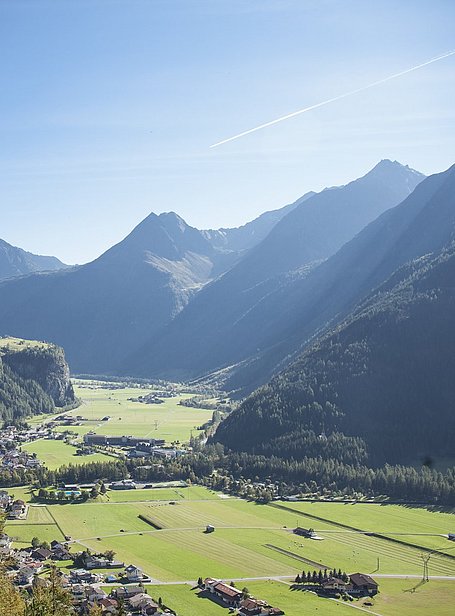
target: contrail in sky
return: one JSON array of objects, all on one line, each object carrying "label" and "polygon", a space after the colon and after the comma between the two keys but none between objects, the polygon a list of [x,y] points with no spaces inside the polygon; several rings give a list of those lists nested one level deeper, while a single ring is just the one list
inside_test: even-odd
[{"label": "contrail in sky", "polygon": [[419,69],[450,56],[455,55],[455,49],[442,55],[438,56],[418,65],[394,74],[359,88],[318,103],[291,113],[255,127],[223,140],[211,145],[210,148],[214,148],[247,135],[278,123],[317,108],[364,91]]}]

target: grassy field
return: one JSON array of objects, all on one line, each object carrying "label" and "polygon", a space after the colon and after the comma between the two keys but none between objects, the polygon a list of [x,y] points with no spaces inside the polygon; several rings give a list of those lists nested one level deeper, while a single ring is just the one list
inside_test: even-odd
[{"label": "grassy field", "polygon": [[191,500],[219,500],[218,493],[209,491],[199,486],[183,487],[171,487],[146,489],[124,490],[109,490],[106,495],[99,498],[103,502],[130,502],[153,501],[168,501]]},{"label": "grassy field", "polygon": [[[335,522],[349,523],[388,533],[401,532],[415,526],[431,535],[452,522],[453,515],[393,506],[342,505],[329,503],[299,504],[285,509],[243,501],[235,498],[223,499],[213,492],[198,486],[189,488],[165,488],[109,493],[111,501],[99,500],[91,503],[38,506],[31,504],[27,521],[8,522],[6,531],[24,546],[34,536],[49,541],[68,535],[72,536],[74,550],[89,548],[94,551],[114,550],[118,559],[139,566],[156,582],[171,584],[151,586],[150,593],[160,597],[183,616],[216,615],[226,611],[207,599],[199,598],[189,585],[172,585],[172,582],[185,582],[202,577],[211,576],[227,580],[238,579],[237,587],[247,586],[250,592],[283,609],[288,616],[304,614],[342,615],[361,605],[360,601],[347,604],[319,598],[311,593],[291,589],[285,580],[272,580],[277,577],[291,579],[302,570],[311,571],[319,567],[340,568],[350,573],[360,571],[373,575],[420,575],[422,571],[421,550],[336,526]],[[389,579],[378,577],[381,592],[368,610],[384,616],[428,613],[430,609],[439,616],[449,616],[455,600],[455,581],[441,580],[418,585],[418,579]],[[455,576],[455,559],[433,554],[430,561],[430,576]],[[324,540],[317,541],[296,536],[291,531],[297,525],[316,527]],[[308,513],[326,518],[323,523],[298,514],[304,509]],[[204,533],[207,524],[215,525],[215,533]],[[143,520],[140,515],[154,523],[160,530]],[[183,494],[178,500],[176,491]]]},{"label": "grassy field", "polygon": [[59,540],[63,539],[63,534],[46,506],[30,506],[28,512],[27,518],[24,520],[7,521],[5,529],[6,533],[13,538],[17,544],[25,545],[30,544],[32,538],[37,537],[42,541],[51,541],[55,539]]},{"label": "grassy field", "polygon": [[20,486],[18,487],[7,488],[6,490],[9,494],[9,495],[15,499],[20,499],[26,502],[30,502],[33,496],[30,486]]},{"label": "grassy field", "polygon": [[[455,532],[455,515],[451,513],[444,513],[432,511],[421,508],[397,505],[324,503],[288,503],[284,505],[290,510],[322,518],[370,532],[381,533],[408,543],[442,551],[455,555],[455,545],[447,540],[446,535],[450,532]],[[325,522],[315,519],[308,518],[305,522],[316,529],[324,528]]]},{"label": "grassy field", "polygon": [[[212,411],[181,406],[177,403],[190,395],[180,395],[173,398],[165,398],[163,404],[144,404],[128,400],[128,398],[136,398],[140,395],[144,396],[152,391],[137,388],[107,389],[91,389],[84,387],[76,386],[75,391],[76,395],[82,399],[82,405],[68,414],[73,416],[81,415],[86,421],[80,426],[70,427],[72,431],[82,435],[89,431],[93,431],[99,434],[141,436],[149,438],[162,438],[169,442],[175,441],[186,442],[190,437],[192,430],[196,431],[197,427],[208,421],[212,415]],[[111,420],[104,422],[100,421],[105,416],[110,416]],[[61,426],[60,430],[67,429]]]},{"label": "grassy field", "polygon": [[5,350],[16,352],[20,351],[26,348],[34,348],[38,347],[47,348],[50,346],[49,343],[33,340],[28,340],[12,337],[0,337],[0,356]]},{"label": "grassy field", "polygon": [[[47,509],[64,534],[95,550],[113,549],[122,560],[134,562],[155,579],[168,582],[195,579],[200,575],[226,577],[294,576],[298,571],[319,568],[341,568],[349,572],[358,570],[368,573],[419,575],[422,569],[421,550],[404,545],[398,545],[382,539],[340,529],[329,522],[320,525],[319,533],[324,537],[324,541],[315,541],[294,535],[290,530],[298,523],[302,524],[302,516],[295,517],[295,512],[247,502],[237,499],[213,499],[213,494],[205,490],[209,498],[196,500],[182,499],[172,504],[165,501],[140,499],[141,502],[101,502],[72,505],[48,505]],[[431,575],[455,576],[455,560],[435,554],[431,558]],[[211,534],[203,533],[207,524],[215,525],[216,531]],[[198,487],[199,496],[204,495],[204,489]],[[148,523],[138,516],[143,516],[153,524]],[[133,490],[127,496],[132,498]]]},{"label": "grassy field", "polygon": [[71,464],[76,465],[86,464],[93,461],[107,461],[111,458],[99,453],[83,456],[76,456],[76,448],[61,441],[43,439],[24,444],[21,449],[30,453],[36,453],[38,459],[42,461],[45,466],[51,470],[58,468],[59,466]]}]

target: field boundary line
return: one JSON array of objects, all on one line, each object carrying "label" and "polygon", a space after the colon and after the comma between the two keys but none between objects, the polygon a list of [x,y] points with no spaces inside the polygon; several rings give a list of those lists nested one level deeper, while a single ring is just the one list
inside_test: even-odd
[{"label": "field boundary line", "polygon": [[321,570],[327,569],[331,568],[329,566],[306,558],[283,548],[278,547],[271,544],[264,544],[264,547],[274,550],[282,554],[300,561],[311,566],[317,567]]},{"label": "field boundary line", "polygon": [[58,529],[61,533],[64,538],[66,537],[66,535],[63,531],[60,525],[57,521],[53,514],[48,508],[46,505],[46,509],[54,522]]}]

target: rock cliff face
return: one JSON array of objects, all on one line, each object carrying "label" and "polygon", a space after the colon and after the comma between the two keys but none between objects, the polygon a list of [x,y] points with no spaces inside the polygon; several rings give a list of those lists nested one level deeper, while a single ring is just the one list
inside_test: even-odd
[{"label": "rock cliff face", "polygon": [[75,397],[72,385],[70,381],[70,374],[68,365],[66,361],[63,349],[57,346],[43,343],[35,343],[31,344],[26,341],[3,339],[0,349],[0,353],[3,363],[16,375],[22,379],[35,381],[52,400],[58,408],[75,402]]}]

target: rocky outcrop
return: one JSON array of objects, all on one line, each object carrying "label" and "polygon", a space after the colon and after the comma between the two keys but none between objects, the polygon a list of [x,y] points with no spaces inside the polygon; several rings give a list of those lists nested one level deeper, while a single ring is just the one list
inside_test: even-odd
[{"label": "rocky outcrop", "polygon": [[7,365],[14,373],[23,379],[36,381],[46,394],[50,395],[56,407],[61,407],[75,403],[75,397],[72,385],[70,381],[70,374],[68,365],[66,361],[63,349],[54,345],[40,344],[33,346],[25,346],[22,350],[3,351],[2,356],[3,363]]}]

